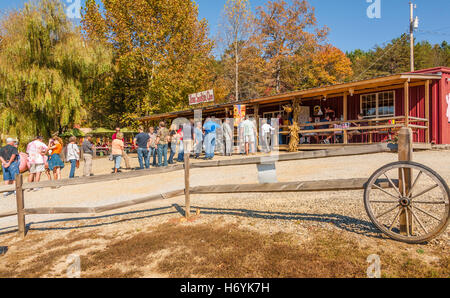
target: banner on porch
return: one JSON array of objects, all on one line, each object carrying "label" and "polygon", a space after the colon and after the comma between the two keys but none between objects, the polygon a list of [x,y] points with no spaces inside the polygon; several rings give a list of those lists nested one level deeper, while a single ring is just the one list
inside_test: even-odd
[{"label": "banner on porch", "polygon": [[214,97],[214,90],[208,90],[206,91],[205,91],[189,95],[189,103],[190,105],[194,105],[209,102],[214,102],[215,98]]},{"label": "banner on porch", "polygon": [[235,105],[234,108],[234,123],[235,127],[238,127],[240,123],[244,120],[246,113],[246,106],[244,105]]}]

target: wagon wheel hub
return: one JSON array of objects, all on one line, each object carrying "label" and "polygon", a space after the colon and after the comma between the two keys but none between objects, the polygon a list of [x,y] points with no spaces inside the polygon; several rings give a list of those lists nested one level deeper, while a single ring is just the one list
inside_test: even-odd
[{"label": "wagon wheel hub", "polygon": [[402,207],[406,207],[405,208],[410,206],[411,204],[411,200],[408,198],[401,198],[399,202],[399,203]]}]

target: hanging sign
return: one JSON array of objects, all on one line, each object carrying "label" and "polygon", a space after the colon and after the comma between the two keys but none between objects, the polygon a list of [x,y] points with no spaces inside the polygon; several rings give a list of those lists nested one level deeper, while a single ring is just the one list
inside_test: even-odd
[{"label": "hanging sign", "polygon": [[207,90],[209,91],[205,91],[194,94],[189,95],[189,104],[191,105],[195,105],[208,102],[214,102],[215,98],[214,97],[214,91],[212,90]]}]

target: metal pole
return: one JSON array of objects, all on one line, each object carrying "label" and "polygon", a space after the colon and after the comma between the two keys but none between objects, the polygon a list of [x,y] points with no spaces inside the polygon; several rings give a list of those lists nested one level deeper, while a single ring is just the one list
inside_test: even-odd
[{"label": "metal pole", "polygon": [[410,4],[410,58],[411,68],[411,72],[414,72],[415,68],[414,63],[414,5],[411,1],[409,4]]}]

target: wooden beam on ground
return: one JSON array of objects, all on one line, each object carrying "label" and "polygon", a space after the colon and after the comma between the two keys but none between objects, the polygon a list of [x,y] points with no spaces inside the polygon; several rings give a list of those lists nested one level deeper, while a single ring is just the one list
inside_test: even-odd
[{"label": "wooden beam on ground", "polygon": [[[360,178],[362,179],[345,179],[316,181],[294,182],[263,184],[247,184],[225,185],[216,185],[195,187],[191,188],[191,194],[218,194],[241,193],[265,193],[288,192],[301,192],[324,191],[363,190],[364,189],[369,179]],[[391,184],[386,180],[377,180],[377,185],[384,188],[389,188]],[[394,181],[394,184],[398,183],[398,181]]]},{"label": "wooden beam on ground", "polygon": [[24,210],[25,214],[29,215],[34,214],[46,215],[55,214],[96,214],[119,209],[161,200],[165,200],[184,195],[184,190],[176,190],[170,192],[148,196],[140,199],[136,199],[97,207],[54,207],[32,208],[28,208]]}]

